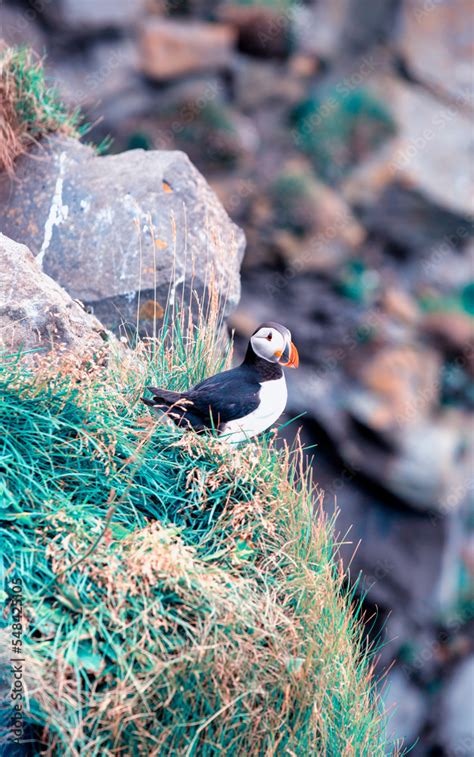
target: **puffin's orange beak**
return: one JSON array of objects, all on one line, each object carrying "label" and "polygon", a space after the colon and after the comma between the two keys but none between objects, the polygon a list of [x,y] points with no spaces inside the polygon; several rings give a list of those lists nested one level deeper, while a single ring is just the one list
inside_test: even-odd
[{"label": "puffin's orange beak", "polygon": [[[292,341],[289,350],[286,348],[284,352],[281,355],[282,360],[279,361],[282,366],[293,368],[297,368],[299,364],[299,357],[297,349]],[[282,362],[283,359],[286,362]]]}]

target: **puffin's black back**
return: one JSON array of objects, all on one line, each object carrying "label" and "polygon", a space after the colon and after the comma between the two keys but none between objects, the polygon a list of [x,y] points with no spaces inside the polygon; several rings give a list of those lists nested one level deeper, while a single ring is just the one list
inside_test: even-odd
[{"label": "puffin's black back", "polygon": [[[147,388],[153,393],[153,399],[142,398],[146,405],[160,409],[171,408],[171,416],[178,424],[185,421],[197,430],[205,428],[218,428],[233,420],[244,418],[258,408],[261,383],[280,379],[284,373],[280,364],[270,362],[256,355],[250,341],[244,360],[240,366],[212,376],[185,392],[179,393],[152,387]],[[281,329],[281,325],[268,322],[262,326]]]}]

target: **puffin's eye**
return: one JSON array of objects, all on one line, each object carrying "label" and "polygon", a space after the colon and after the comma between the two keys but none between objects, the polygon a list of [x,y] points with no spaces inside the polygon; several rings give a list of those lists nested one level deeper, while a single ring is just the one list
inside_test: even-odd
[{"label": "puffin's eye", "polygon": [[268,341],[271,341],[272,339],[272,332],[269,332],[269,333],[266,338],[267,338]]}]

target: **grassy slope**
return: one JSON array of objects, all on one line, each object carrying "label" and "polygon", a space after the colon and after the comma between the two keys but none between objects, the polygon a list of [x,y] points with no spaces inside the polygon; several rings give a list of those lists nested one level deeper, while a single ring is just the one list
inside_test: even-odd
[{"label": "grassy slope", "polygon": [[150,362],[141,346],[131,358],[114,367],[43,369],[34,378],[19,364],[5,359],[1,367],[0,441],[2,473],[0,536],[9,579],[16,574],[24,579],[26,606],[25,652],[28,687],[28,716],[42,742],[56,755],[180,754],[384,755],[383,730],[359,627],[342,588],[343,575],[334,558],[330,528],[317,508],[310,480],[302,472],[301,450],[277,452],[269,438],[236,449],[212,437],[183,433],[151,418],[138,400],[145,381],[181,387],[222,366],[216,356],[223,352],[209,331],[200,340],[178,338],[167,348],[160,341]]}]

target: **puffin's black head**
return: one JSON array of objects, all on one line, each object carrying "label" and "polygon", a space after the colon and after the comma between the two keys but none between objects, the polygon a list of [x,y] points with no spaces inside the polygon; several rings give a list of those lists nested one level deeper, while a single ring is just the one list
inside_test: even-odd
[{"label": "puffin's black head", "polygon": [[284,366],[294,368],[298,367],[299,362],[299,358],[297,350],[291,339],[291,333],[286,327],[274,322],[265,322],[259,326],[250,339],[250,344],[253,351],[256,355],[270,362],[278,363]]}]

